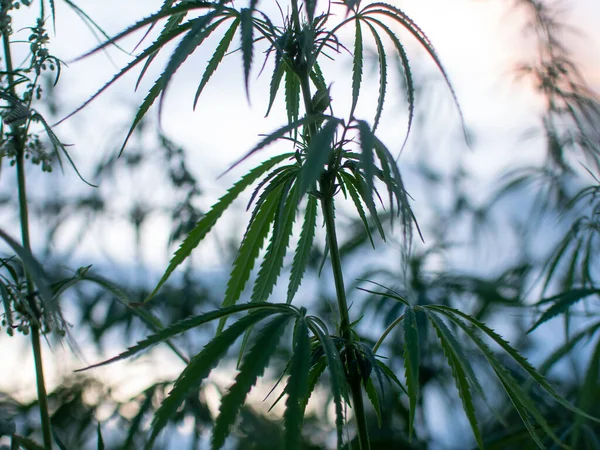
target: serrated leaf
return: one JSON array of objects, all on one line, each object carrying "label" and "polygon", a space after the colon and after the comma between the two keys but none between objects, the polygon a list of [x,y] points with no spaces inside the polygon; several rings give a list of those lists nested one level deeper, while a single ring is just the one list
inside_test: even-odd
[{"label": "serrated leaf", "polygon": [[244,79],[247,98],[249,98],[249,79],[253,56],[253,22],[252,9],[248,8],[242,8],[240,12],[241,43],[244,74]]},{"label": "serrated leaf", "polygon": [[215,421],[210,448],[217,450],[222,447],[239,412],[245,401],[246,397],[258,379],[263,373],[272,355],[275,350],[284,331],[290,320],[291,316],[286,314],[281,314],[264,327],[257,335],[253,346],[244,359],[233,385],[229,388],[227,393],[222,397],[219,415]]},{"label": "serrated leaf", "polygon": [[413,309],[407,307],[404,316],[404,358],[406,383],[409,399],[409,440],[411,440],[413,434],[415,414],[419,395],[419,339],[415,313]]},{"label": "serrated leaf", "polygon": [[[234,261],[232,270],[227,285],[224,299],[221,305],[223,307],[227,307],[235,304],[240,297],[253,269],[256,260],[271,227],[278,203],[280,193],[284,186],[278,186],[265,200],[260,206],[258,211],[248,226],[237,255]],[[220,333],[225,324],[226,318],[221,319],[216,333]]]},{"label": "serrated leaf", "polygon": [[161,430],[165,427],[185,399],[190,389],[201,384],[226,354],[228,350],[244,331],[275,312],[271,310],[263,309],[247,315],[236,322],[220,334],[214,337],[189,363],[176,380],[173,388],[155,413],[152,423],[152,429],[149,441],[146,448],[150,449]]},{"label": "serrated leaf", "polygon": [[369,196],[367,192],[368,188],[360,171],[352,169],[353,174],[351,175],[347,173],[343,177],[349,182],[346,188],[351,185],[359,195],[365,205],[366,205],[372,219],[383,241],[386,241],[385,233],[378,215],[374,200],[372,196]]},{"label": "serrated leaf", "polygon": [[264,303],[262,304],[250,304],[236,305],[226,308],[222,308],[179,321],[162,329],[156,333],[139,342],[117,356],[101,362],[75,371],[79,372],[113,363],[133,356],[151,347],[174,337],[191,329],[220,318],[244,311],[253,310],[261,310],[270,311],[269,314],[280,312],[290,311],[291,306],[285,305],[276,305]]},{"label": "serrated leaf", "polygon": [[293,261],[288,285],[287,298],[286,302],[290,304],[300,285],[309,260],[316,229],[317,205],[317,199],[313,196],[309,196],[306,207],[304,220],[299,240],[296,249]]},{"label": "serrated leaf", "polygon": [[31,439],[14,433],[11,437],[11,442],[14,447],[15,445],[17,449],[22,448],[26,450],[45,450],[43,446],[39,445],[38,443]]},{"label": "serrated leaf", "polygon": [[366,16],[373,14],[380,14],[392,19],[401,25],[414,36],[421,46],[425,49],[436,65],[442,75],[451,94],[458,112],[461,122],[465,141],[470,145],[470,139],[466,129],[464,117],[455,91],[451,83],[448,75],[438,56],[432,43],[424,32],[411,18],[398,8],[389,4],[381,2],[376,2],[366,6],[361,13]]},{"label": "serrated leaf", "polygon": [[379,360],[377,360],[377,365],[386,376],[387,378],[391,380],[408,396],[408,392],[406,388],[405,388],[397,377],[393,372],[386,364]]},{"label": "serrated leaf", "polygon": [[175,253],[162,277],[153,291],[144,301],[144,303],[148,302],[158,291],[178,266],[185,261],[191,253],[211,230],[223,213],[238,196],[242,192],[258,178],[272,167],[293,155],[288,153],[275,156],[257,166],[245,175],[228,190],[211,208],[188,235]]},{"label": "serrated leaf", "polygon": [[[433,309],[441,312],[463,328],[464,331],[468,328],[464,325],[460,325],[463,321],[457,321],[456,316],[460,317],[473,325],[492,339],[517,362],[518,365],[523,369],[551,396],[560,404],[572,411],[600,424],[600,419],[599,419],[588,414],[571,404],[555,390],[552,386],[521,354],[499,335],[480,321],[475,318],[456,309],[450,307],[439,305],[428,305],[427,309]],[[470,328],[469,336],[473,339],[474,334]]]},{"label": "serrated leaf", "polygon": [[[298,121],[300,112],[300,95],[301,91],[300,86],[300,82],[295,72],[288,67],[285,71],[285,96],[286,110],[288,118],[288,123],[293,123]],[[296,126],[293,131],[297,130]]]},{"label": "serrated leaf", "polygon": [[356,108],[359,96],[362,79],[363,59],[363,44],[360,20],[356,18],[355,23],[355,35],[353,59],[352,76],[352,102],[350,112],[350,117],[352,117]]},{"label": "serrated leaf", "polygon": [[[91,274],[87,271],[80,275],[82,280],[88,281],[96,284],[112,294],[122,305],[126,307],[142,320],[151,330],[157,332],[163,329],[163,324],[155,315],[143,308],[135,306],[130,297],[124,290],[115,284],[107,280],[102,277]],[[178,357],[186,364],[189,362],[188,358],[175,345],[172,341],[166,340],[165,342]]]},{"label": "serrated leaf", "polygon": [[354,186],[352,181],[347,179],[349,175],[346,172],[342,171],[339,173],[341,180],[345,182],[339,184],[344,186],[351,198],[355,206],[355,208],[363,224],[364,229],[373,248],[375,247],[370,227],[361,202],[358,192]]},{"label": "serrated leaf", "polygon": [[254,147],[242,157],[229,167],[225,173],[227,173],[242,162],[255,153],[263,149],[269,145],[284,137],[288,133],[295,130],[301,126],[306,124],[307,125],[315,122],[319,119],[315,117],[306,117],[280,128],[274,132],[268,135],[263,139]]},{"label": "serrated leaf", "polygon": [[299,176],[299,196],[302,197],[307,190],[317,181],[325,169],[324,166],[328,162],[336,129],[339,124],[338,120],[331,117],[323,126],[316,135],[311,137],[311,141],[306,151],[306,157],[301,169]]},{"label": "serrated leaf", "polygon": [[373,197],[373,189],[375,168],[373,158],[374,137],[370,127],[365,121],[359,120],[357,123],[361,145],[361,153],[360,166],[364,175],[367,189],[366,193],[369,197]]},{"label": "serrated leaf", "polygon": [[227,52],[240,23],[240,19],[235,19],[229,29],[228,29],[219,43],[213,55],[207,64],[206,68],[202,77],[194,98],[193,108],[195,109],[200,95],[208,82],[218,67]]},{"label": "serrated leaf", "polygon": [[[160,34],[155,42],[160,41],[171,31],[178,27],[186,16],[186,13],[179,13],[177,14],[170,15]],[[162,48],[157,51],[148,57],[136,81],[135,90],[137,90],[142,80],[153,61],[155,60]],[[174,1],[172,0],[166,0],[161,8],[165,10],[171,7]],[[157,22],[151,24],[146,33],[140,41],[138,45],[141,45],[141,43],[155,26]]]},{"label": "serrated leaf", "polygon": [[[440,319],[435,314],[427,313],[429,319],[435,329],[452,372],[458,392],[463,404],[463,408],[468,419],[476,441],[479,448],[483,450],[484,446],[478,426],[476,413],[471,394],[469,382],[472,375],[467,376],[467,370],[472,373],[472,370],[467,360],[461,352],[459,353],[460,347],[455,347],[457,342],[452,333]],[[473,379],[475,374],[472,374]]]},{"label": "serrated leaf", "polygon": [[386,94],[387,78],[387,62],[384,45],[383,44],[380,37],[374,27],[368,22],[366,22],[372,33],[376,44],[378,54],[380,78],[379,87],[379,92],[376,112],[372,128],[373,134],[375,131],[379,123],[382,113]]},{"label": "serrated leaf", "polygon": [[309,318],[309,327],[321,344],[323,348],[326,361],[331,376],[330,378],[331,392],[334,400],[336,417],[337,445],[338,450],[341,450],[343,441],[344,411],[343,412],[342,398],[347,398],[347,384],[343,365],[338,351],[331,337],[323,332],[320,327],[313,322],[313,317]]},{"label": "serrated leaf", "polygon": [[290,237],[291,236],[298,206],[298,199],[295,186],[293,186],[287,196],[282,216],[275,221],[280,220],[280,223],[275,223],[273,233],[255,283],[251,298],[253,302],[265,302],[271,294],[282,268]]},{"label": "serrated leaf", "polygon": [[[187,22],[161,37],[161,40],[156,41],[148,47],[139,55],[122,69],[115,76],[80,106],[59,121],[56,125],[60,124],[68,119],[83,109],[98,97],[118,80],[141,62],[150,57],[171,41],[192,28],[193,24],[192,22]],[[83,58],[92,54],[96,51],[105,48],[102,46],[89,53],[80,57]],[[116,36],[112,41],[115,41],[120,37]],[[142,21],[144,22],[143,27],[149,23]],[[135,27],[134,31],[138,29]]]},{"label": "serrated leaf", "polygon": [[527,332],[530,333],[542,324],[562,313],[566,312],[571,306],[586,297],[600,293],[600,289],[582,288],[570,290],[549,298],[541,300],[538,304],[553,303],[551,307],[547,309]]},{"label": "serrated leaf", "polygon": [[401,152],[405,147],[411,132],[414,117],[415,101],[415,88],[409,61],[408,56],[404,47],[394,32],[385,24],[377,19],[371,17],[367,17],[366,20],[375,23],[385,31],[392,41],[395,47],[401,62],[406,85],[408,109],[408,122],[406,135],[401,148]]},{"label": "serrated leaf", "polygon": [[285,390],[287,394],[286,407],[284,414],[284,449],[291,450],[297,449],[300,439],[305,409],[305,405],[302,400],[308,396],[309,384],[309,377],[311,345],[309,340],[308,329],[305,317],[299,316],[295,325],[293,343],[293,353],[291,358],[290,373]]},{"label": "serrated leaf", "polygon": [[368,398],[372,405],[375,411],[377,419],[378,425],[381,429],[382,423],[382,414],[381,407],[378,396],[377,391],[373,383],[371,378],[369,378],[365,386],[365,390]]},{"label": "serrated leaf", "polygon": [[[270,87],[269,102],[267,111],[264,117],[268,116],[274,103],[283,76],[286,72],[284,64],[281,62],[281,58],[277,58],[275,64],[273,74],[271,78]],[[289,123],[294,121],[289,121],[289,114],[288,119]]]},{"label": "serrated leaf", "polygon": [[189,31],[182,39],[173,52],[164,70],[149,91],[139,108],[136,114],[121,148],[120,153],[122,153],[133,133],[150,108],[159,96],[158,114],[160,119],[167,89],[174,74],[192,53],[203,43],[205,39],[223,23],[227,19],[222,19],[210,25],[210,21],[216,16],[216,12],[212,12],[191,21],[193,24]]}]

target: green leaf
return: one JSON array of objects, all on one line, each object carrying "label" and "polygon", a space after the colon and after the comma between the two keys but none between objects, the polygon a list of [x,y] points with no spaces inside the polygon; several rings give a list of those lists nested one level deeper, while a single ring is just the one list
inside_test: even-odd
[{"label": "green leaf", "polygon": [[[129,71],[141,62],[152,56],[171,41],[187,31],[194,26],[194,21],[189,21],[184,24],[166,32],[159,37],[155,42],[148,47],[91,97],[79,107],[58,122],[57,125],[63,122],[84,108]],[[194,4],[186,2],[179,4],[172,8],[161,10],[157,13],[139,21],[114,37],[78,58],[77,60],[85,58],[114,44],[119,40],[147,26],[152,24],[165,17],[176,14],[185,13],[194,9],[214,8],[216,5],[207,3]]]},{"label": "green leaf", "polygon": [[347,384],[343,365],[338,350],[335,345],[331,336],[325,334],[311,316],[309,319],[309,327],[321,344],[324,351],[326,361],[331,376],[330,378],[331,392],[334,400],[336,416],[337,444],[338,450],[342,449],[343,438],[344,412],[342,402],[342,398],[347,398]]},{"label": "green leaf", "polygon": [[307,397],[309,389],[309,374],[311,355],[311,347],[308,334],[308,329],[305,317],[301,316],[297,318],[294,331],[293,346],[293,353],[291,358],[290,375],[287,382],[285,390],[288,396],[286,402],[286,409],[284,413],[284,448],[287,450],[293,450],[297,449],[300,440],[305,408],[303,400]]},{"label": "green leaf", "polygon": [[[289,124],[295,123],[299,119],[300,103],[300,95],[301,91],[300,86],[300,82],[296,73],[288,67],[285,72],[285,100],[288,119]],[[298,129],[295,126],[293,130]]]},{"label": "green leaf", "polygon": [[366,20],[376,24],[382,28],[387,33],[394,45],[401,62],[406,85],[408,109],[408,115],[409,113],[406,135],[401,148],[401,152],[406,145],[411,131],[414,116],[415,102],[415,88],[411,70],[407,53],[404,47],[396,35],[387,25],[377,19],[371,17],[367,17]]},{"label": "green leaf", "polygon": [[384,46],[375,28],[368,22],[366,22],[372,33],[376,44],[378,54],[380,75],[379,92],[377,107],[372,130],[375,132],[379,123],[383,109],[386,94],[387,78],[387,61]]},{"label": "green leaf", "polygon": [[240,12],[241,36],[241,46],[243,63],[245,87],[247,96],[249,99],[249,79],[253,56],[253,22],[252,9],[248,8],[242,8]]},{"label": "green leaf", "polygon": [[365,386],[365,390],[370,401],[375,411],[377,419],[378,425],[381,429],[382,423],[382,413],[378,395],[377,391],[373,383],[372,378],[369,378]]},{"label": "green leaf", "polygon": [[148,302],[158,291],[178,266],[185,261],[191,253],[211,230],[223,213],[238,196],[242,192],[258,178],[274,166],[293,155],[288,153],[276,156],[260,164],[245,175],[228,190],[226,194],[219,199],[211,208],[188,235],[175,253],[162,277],[153,291],[144,301],[144,303]]},{"label": "green leaf", "polygon": [[373,149],[375,140],[372,130],[365,121],[359,120],[357,123],[361,145],[361,155],[360,166],[363,172],[367,188],[366,195],[372,198],[373,194],[374,176],[375,168],[373,158]]},{"label": "green leaf", "polygon": [[366,216],[358,193],[355,187],[354,188],[353,180],[349,180],[350,175],[343,171],[340,171],[339,175],[343,183],[340,183],[341,186],[344,186],[351,198],[355,206],[355,208],[363,224],[363,226],[368,237],[372,247],[375,248],[375,246],[369,224]]},{"label": "green leaf", "polygon": [[221,400],[220,412],[215,422],[212,438],[211,449],[217,450],[222,447],[248,394],[257,381],[258,377],[262,376],[267,365],[280,340],[283,333],[290,320],[290,315],[281,314],[264,327],[256,336],[254,345],[245,357],[234,383]]},{"label": "green leaf", "polygon": [[408,392],[394,373],[386,364],[379,360],[377,360],[376,359],[378,368],[384,373],[389,380],[392,380],[408,397]]},{"label": "green leaf", "polygon": [[[223,307],[227,307],[235,304],[240,297],[243,290],[252,270],[273,221],[280,194],[283,186],[278,186],[265,200],[260,206],[258,211],[254,218],[249,224],[233,264],[233,268],[227,285],[224,299],[221,305]],[[226,321],[224,317],[220,322],[216,333],[219,333],[223,328]]]},{"label": "green leaf", "polygon": [[[160,41],[170,32],[179,26],[186,16],[186,13],[171,14],[168,19],[156,41]],[[148,57],[138,77],[135,88],[137,90],[144,76],[152,63],[158,55],[162,48],[161,48]],[[161,8],[166,10],[172,7],[174,0],[166,0]],[[153,23],[148,29],[138,45],[140,45],[157,23]]]},{"label": "green leaf", "polygon": [[226,308],[222,308],[179,321],[171,325],[164,328],[152,335],[132,346],[120,354],[112,358],[76,371],[79,372],[113,363],[133,356],[153,346],[166,341],[174,337],[191,329],[220,318],[244,311],[253,310],[259,311],[263,310],[267,311],[267,314],[272,314],[290,311],[295,311],[292,306],[283,304],[277,305],[267,303],[259,304],[249,304],[236,305]]},{"label": "green leaf", "polygon": [[[457,321],[456,316],[461,317],[491,338],[518,363],[519,366],[523,369],[549,394],[560,404],[572,411],[596,422],[600,423],[599,419],[588,414],[574,406],[561,396],[552,386],[523,356],[498,334],[481,322],[475,318],[456,309],[440,305],[428,305],[427,308],[439,311],[460,325],[463,321]],[[476,335],[470,330],[468,333],[471,338]],[[466,325],[462,324],[460,328],[467,329]]]},{"label": "green leaf", "polygon": [[[479,448],[483,450],[484,446],[478,426],[476,413],[471,394],[469,383],[470,380],[475,378],[469,363],[462,353],[459,346],[457,347],[458,342],[452,333],[440,319],[434,314],[428,312],[427,315],[435,330],[441,343],[444,353],[451,368],[453,377],[458,391],[463,404],[463,408],[471,426],[476,441]],[[469,377],[466,372],[470,373]]]},{"label": "green leaf", "polygon": [[356,18],[355,25],[355,37],[353,61],[352,76],[352,102],[350,112],[350,117],[352,117],[356,108],[359,96],[362,78],[363,60],[363,47],[362,34],[360,20]]},{"label": "green leaf", "polygon": [[424,48],[435,63],[443,77],[450,91],[459,114],[463,130],[465,140],[468,144],[471,142],[466,129],[464,117],[456,93],[444,68],[431,42],[421,28],[409,17],[400,9],[392,5],[381,2],[376,2],[366,6],[361,13],[366,16],[373,14],[380,14],[392,19],[401,25],[412,34],[422,47]]},{"label": "green leaf", "polygon": [[296,188],[294,185],[289,192],[285,201],[282,217],[276,219],[270,243],[268,247],[259,271],[254,287],[251,298],[253,302],[265,302],[271,294],[282,268],[290,237],[291,236],[298,206],[298,198]]},{"label": "green leaf", "polygon": [[316,117],[306,117],[282,127],[267,136],[241,158],[228,168],[225,173],[231,170],[256,152],[261,150],[273,143],[282,138],[287,134],[305,124],[315,123],[320,118]]},{"label": "green leaf", "polygon": [[195,109],[201,93],[211,77],[218,67],[227,52],[240,23],[240,19],[235,19],[230,27],[224,35],[222,39],[219,43],[213,55],[209,61],[195,95],[193,106]]},{"label": "green leaf", "polygon": [[317,181],[325,169],[324,167],[328,160],[332,148],[332,144],[339,121],[337,119],[331,118],[326,122],[318,133],[310,139],[311,141],[306,151],[306,158],[299,174],[299,196],[302,197],[307,190]]},{"label": "green leaf", "polygon": [[409,399],[409,440],[412,439],[415,415],[418,400],[419,390],[419,339],[415,313],[413,308],[407,307],[404,316],[404,358],[406,382]]},{"label": "green leaf", "polygon": [[122,146],[120,151],[120,155],[126,146],[134,131],[155,101],[160,95],[159,106],[159,121],[161,116],[166,91],[173,76],[178,69],[195,50],[203,43],[205,39],[223,23],[226,19],[221,19],[217,22],[210,24],[210,23],[217,13],[213,11],[205,15],[192,20],[193,25],[189,31],[182,39],[172,54],[163,72],[149,91],[147,95],[138,110]]},{"label": "green leaf", "polygon": [[228,350],[244,331],[276,311],[263,309],[247,315],[236,322],[220,334],[216,336],[205,346],[203,350],[194,357],[182,372],[176,381],[173,388],[155,413],[152,423],[152,429],[149,441],[146,448],[151,449],[155,440],[160,432],[174,415],[185,399],[190,389],[200,386],[203,381],[218,364],[226,354]]},{"label": "green leaf", "polygon": [[[276,61],[273,73],[270,84],[270,92],[269,103],[267,111],[264,117],[268,116],[274,103],[283,76],[286,72],[284,64],[281,62],[281,58],[276,60]],[[291,116],[288,113],[288,123],[292,123],[294,121],[289,119]]]},{"label": "green leaf", "polygon": [[348,190],[348,186],[352,186],[359,195],[363,202],[366,206],[377,229],[383,241],[386,241],[385,233],[378,215],[376,207],[372,196],[367,195],[368,188],[361,172],[355,169],[352,169],[353,174],[351,175],[347,173],[344,174],[344,179],[349,183],[345,186]]},{"label": "green leaf", "polygon": [[305,271],[308,264],[315,234],[317,211],[317,199],[313,196],[309,196],[305,212],[305,215],[299,240],[296,249],[290,273],[287,295],[287,304],[291,303],[293,298],[297,291],[301,283]]},{"label": "green leaf", "polygon": [[566,312],[571,306],[586,297],[592,295],[596,295],[600,293],[600,289],[582,288],[578,288],[567,291],[546,299],[541,300],[538,305],[546,303],[553,303],[553,305],[545,311],[535,323],[526,333],[530,333],[542,324],[562,313]]}]

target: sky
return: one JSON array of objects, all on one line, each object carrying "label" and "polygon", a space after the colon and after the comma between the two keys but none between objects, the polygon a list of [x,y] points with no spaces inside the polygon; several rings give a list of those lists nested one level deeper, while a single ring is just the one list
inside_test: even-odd
[{"label": "sky", "polygon": [[[475,133],[475,145],[470,151],[460,140],[458,117],[449,92],[443,85],[431,61],[420,57],[416,42],[407,46],[416,59],[414,67],[433,81],[431,91],[423,93],[434,102],[423,106],[431,109],[425,135],[414,133],[400,163],[418,160],[421,150],[441,168],[457,154],[466,155],[468,167],[477,173],[482,181],[493,179],[504,168],[515,163],[514,157],[522,161],[538,158],[536,151],[511,152],[508,160],[508,150],[522,145],[521,136],[529,128],[538,124],[539,100],[526,86],[515,82],[510,70],[527,55],[530,45],[519,27],[519,13],[508,9],[506,0],[411,0],[395,2],[424,29],[437,50],[457,94],[467,125]],[[235,171],[216,181],[216,177],[257,142],[261,133],[272,131],[286,122],[282,103],[276,106],[276,111],[268,118],[263,117],[266,110],[269,75],[252,79],[250,104],[246,99],[243,87],[240,57],[236,53],[224,61],[204,94],[196,111],[192,111],[192,100],[206,61],[214,50],[214,45],[187,60],[169,91],[162,121],[165,131],[190,152],[191,161],[209,198],[216,198],[243,170]],[[72,149],[73,157],[82,165],[84,176],[88,154],[98,156],[125,136],[131,115],[162,68],[164,58],[159,58],[138,91],[133,92],[138,71],[123,78],[102,97],[71,119],[56,128],[56,132],[75,145]],[[129,61],[129,56],[114,49],[93,56],[82,60],[75,60],[98,43],[77,17],[58,0],[56,36],[52,36],[52,52],[68,63],[57,90],[65,111],[71,111],[80,105]],[[586,78],[600,92],[600,36],[597,25],[600,14],[600,3],[596,0],[572,0],[564,5],[570,9],[565,18],[582,32],[571,42]],[[162,2],[155,0],[82,0],[77,3],[112,36],[135,21],[157,10]],[[406,108],[403,95],[396,86],[384,112],[382,131],[385,142],[401,142],[406,129]],[[327,67],[325,75],[332,81],[334,102],[339,98],[340,112],[348,99],[350,56],[341,54],[340,68]],[[130,233],[112,233],[111,254],[124,263],[131,259]],[[163,242],[158,239],[146,256],[159,268],[166,262]],[[17,381],[23,389],[30,382],[20,376],[0,379],[0,388]],[[359,111],[367,118],[373,115],[372,103],[366,100]],[[100,257],[92,243],[85,243],[81,253]],[[18,355],[8,355],[0,348],[0,360],[17,363]],[[132,51],[137,41],[130,38],[122,43],[125,49]],[[166,233],[159,223],[151,235],[164,237]],[[69,189],[89,189],[81,184],[73,184]]]}]

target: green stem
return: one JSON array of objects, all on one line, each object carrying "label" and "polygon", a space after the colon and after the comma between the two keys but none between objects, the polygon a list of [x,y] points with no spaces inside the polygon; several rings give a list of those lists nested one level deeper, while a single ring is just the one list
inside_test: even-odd
[{"label": "green stem", "polygon": [[[332,267],[340,318],[340,335],[347,343],[348,352],[346,353],[348,366],[351,371],[349,379],[352,396],[352,403],[356,420],[360,450],[370,450],[370,446],[361,385],[361,377],[358,371],[358,356],[352,346],[353,336],[345,290],[341,260],[335,224],[335,209],[334,205],[335,179],[330,173],[324,173],[320,180],[321,202],[326,228],[327,239]],[[310,66],[305,73],[300,75],[300,83],[307,117],[314,114],[310,90]],[[316,123],[309,126],[309,140],[318,132]]]},{"label": "green stem", "polygon": [[[32,318],[30,322],[32,347],[36,376],[36,382],[44,446],[46,450],[52,450],[52,437],[47,395],[43,367],[40,332],[38,324]],[[16,152],[16,165],[21,231],[23,247],[31,253],[31,248],[29,230],[28,208],[26,187],[25,168],[25,140],[20,137],[18,127],[13,127],[13,141]],[[3,33],[2,36],[6,67],[10,93],[16,97],[14,85],[13,69],[9,37],[7,33]],[[35,303],[35,288],[30,275],[26,273],[27,297],[33,312],[38,314],[38,309]]]}]

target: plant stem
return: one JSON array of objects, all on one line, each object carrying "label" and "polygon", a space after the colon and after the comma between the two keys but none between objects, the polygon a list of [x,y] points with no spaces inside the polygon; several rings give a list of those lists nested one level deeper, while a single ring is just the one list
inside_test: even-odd
[{"label": "plant stem", "polygon": [[[52,450],[52,437],[47,395],[43,367],[40,331],[35,317],[30,322],[32,348],[36,375],[36,381],[44,448],[48,450]],[[13,142],[16,153],[17,182],[22,240],[23,246],[27,251],[31,252],[29,229],[28,208],[25,172],[25,139],[21,139],[19,127],[13,127]],[[13,96],[17,97],[14,85],[13,69],[9,37],[5,31],[2,36],[9,90]],[[38,315],[38,309],[35,303],[35,288],[30,275],[26,272],[27,297],[32,311]]]},{"label": "plant stem", "polygon": [[[351,372],[349,381],[352,397],[352,404],[357,424],[357,429],[359,440],[359,449],[364,450],[371,450],[368,435],[368,430],[362,394],[361,377],[358,371],[358,361],[356,353],[352,346],[353,336],[350,323],[348,307],[345,290],[341,260],[335,225],[335,209],[334,205],[335,183],[335,178],[326,172],[320,179],[321,203],[326,227],[327,241],[329,248],[340,318],[340,335],[346,341],[347,349],[346,355],[348,367]],[[314,114],[311,96],[309,75],[311,70],[308,66],[306,73],[300,75],[300,83],[307,117]],[[310,140],[317,132],[316,124],[310,124],[308,136]]]}]

